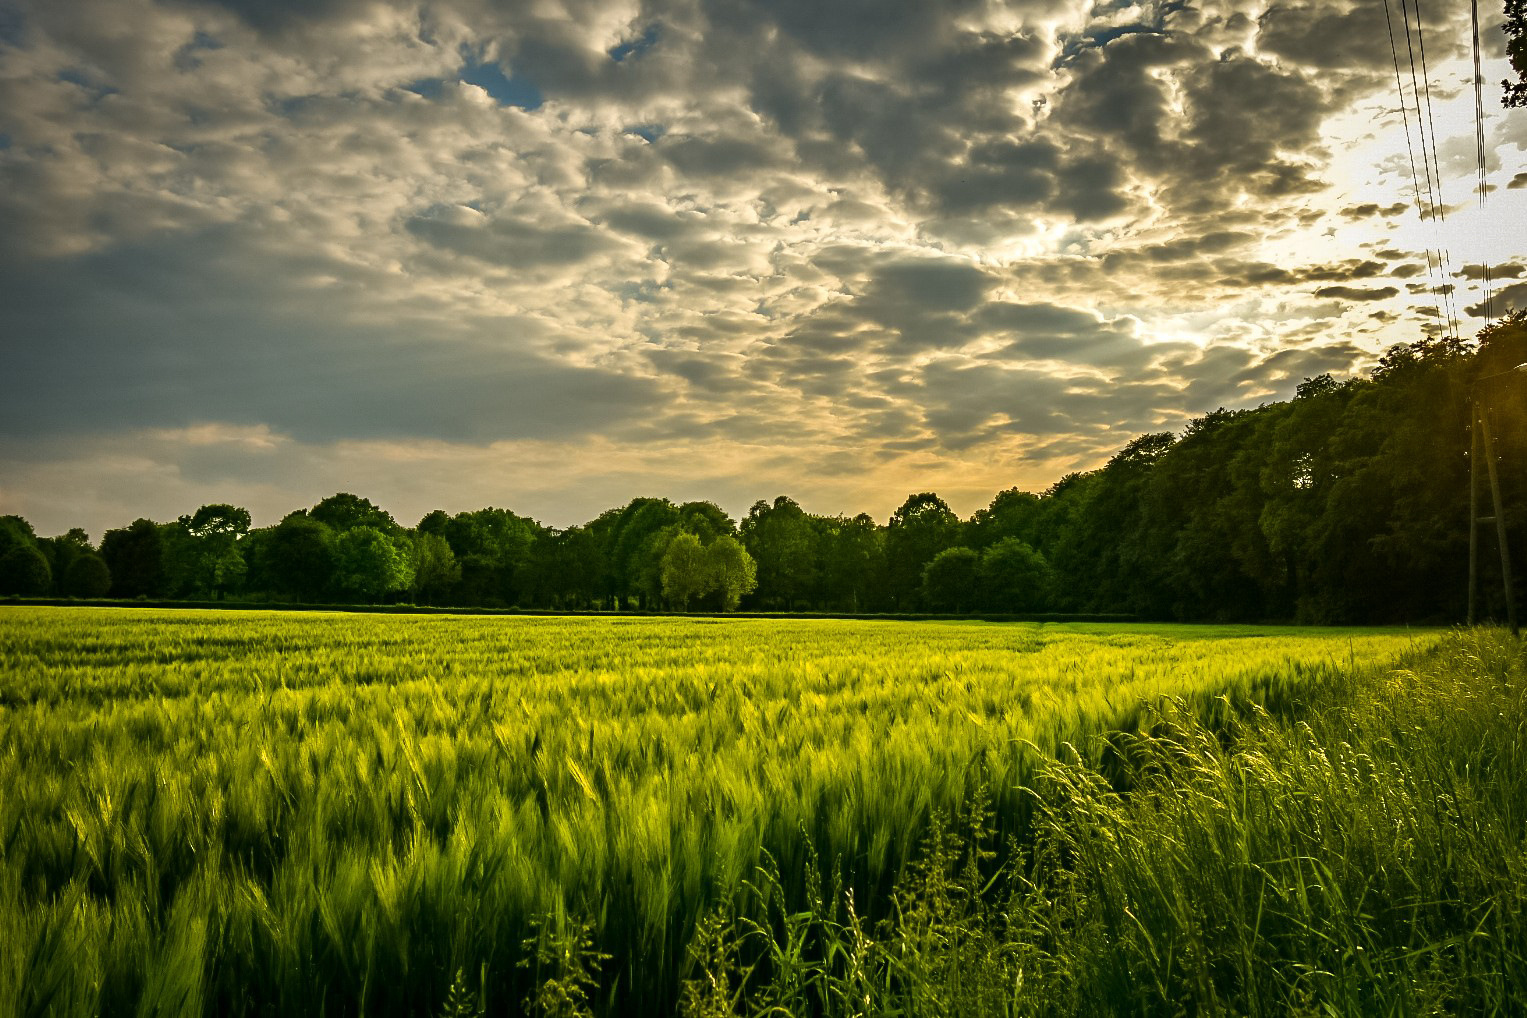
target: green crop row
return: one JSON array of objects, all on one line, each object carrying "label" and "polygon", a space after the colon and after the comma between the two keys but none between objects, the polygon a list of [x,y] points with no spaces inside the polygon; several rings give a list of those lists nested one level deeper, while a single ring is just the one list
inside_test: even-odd
[{"label": "green crop row", "polygon": [[465,986],[494,1009],[515,1009],[546,987],[586,929],[592,1007],[614,1014],[673,1013],[703,919],[770,869],[791,909],[822,895],[825,873],[867,918],[891,914],[933,816],[963,810],[985,788],[996,844],[1029,838],[1034,809],[1028,789],[1065,745],[1138,725],[1146,705],[1167,694],[1210,714],[1219,700],[1285,705],[1339,675],[1380,670],[1438,643],[1438,633],[1103,625],[430,617],[0,608],[0,960],[0,1014],[434,1014]]}]

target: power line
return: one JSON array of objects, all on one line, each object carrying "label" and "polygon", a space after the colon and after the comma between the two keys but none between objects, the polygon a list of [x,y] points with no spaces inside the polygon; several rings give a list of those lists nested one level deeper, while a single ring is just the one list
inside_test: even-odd
[{"label": "power line", "polygon": [[[1459,337],[1458,320],[1449,252],[1443,243],[1445,232],[1439,228],[1446,223],[1446,206],[1442,191],[1442,181],[1425,46],[1420,0],[1411,0],[1415,14],[1417,47],[1420,55],[1421,77],[1426,103],[1426,124],[1430,134],[1431,177],[1434,182],[1434,226],[1438,233],[1438,250],[1444,278],[1443,297],[1449,313],[1450,338],[1456,341]],[[1417,97],[1418,125],[1420,124],[1420,93]],[[1428,149],[1423,147],[1423,161]],[[1423,146],[1428,144],[1423,133]],[[1412,63],[1412,75],[1414,79],[1415,67]]]},{"label": "power line", "polygon": [[[1422,196],[1421,176],[1417,171],[1415,148],[1411,137],[1409,105],[1406,100],[1398,52],[1393,30],[1392,16],[1389,0],[1384,0],[1384,6],[1389,40],[1413,186],[1418,211],[1424,222],[1428,216],[1428,200]],[[1443,315],[1442,288],[1434,282],[1440,274],[1440,256],[1435,265],[1431,246],[1426,246],[1425,251],[1428,273],[1434,280],[1433,291],[1439,327],[1445,327],[1448,320]],[[1405,0],[1400,0],[1407,46],[1414,81],[1414,54],[1410,47],[1408,15],[1405,6]],[[1424,143],[1424,134],[1420,129],[1420,110],[1418,101],[1416,113],[1418,129]],[[1428,189],[1430,195],[1430,169],[1428,165],[1427,169]],[[1427,159],[1423,151],[1423,162]]]},{"label": "power line", "polygon": [[[1481,48],[1478,9],[1478,0],[1471,0],[1473,66],[1474,70],[1475,126],[1478,204],[1482,213],[1485,207],[1488,190],[1487,177],[1487,153],[1484,123],[1483,84],[1481,61]],[[1492,272],[1487,249],[1481,255],[1485,319],[1487,325],[1493,324]]]}]

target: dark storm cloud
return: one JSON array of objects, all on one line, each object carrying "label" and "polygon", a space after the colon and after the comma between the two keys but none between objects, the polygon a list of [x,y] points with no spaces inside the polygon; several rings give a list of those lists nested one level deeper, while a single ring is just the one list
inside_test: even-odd
[{"label": "dark storm cloud", "polygon": [[1491,316],[1499,316],[1513,310],[1527,309],[1527,283],[1516,283],[1494,292],[1491,302],[1482,301],[1465,309],[1469,316],[1475,318],[1485,318]]},{"label": "dark storm cloud", "polygon": [[0,409],[0,431],[12,436],[186,425],[203,421],[261,424],[308,441],[386,437],[481,443],[514,438],[556,438],[598,431],[652,411],[664,399],[660,385],[639,376],[564,363],[523,348],[513,321],[466,337],[416,340],[406,325],[368,327],[306,322],[301,294],[284,292],[273,266],[251,258],[239,265],[257,273],[252,279],[230,277],[221,237],[207,235],[198,243],[131,249],[35,269],[9,271],[0,285],[0,332],[22,339],[9,351],[7,398]]},{"label": "dark storm cloud", "polygon": [[584,261],[613,247],[611,240],[587,222],[577,221],[540,225],[507,219],[493,221],[469,210],[456,208],[435,210],[409,219],[404,225],[408,231],[436,248],[467,256],[491,264],[519,270],[564,266]]},{"label": "dark storm cloud", "polygon": [[198,7],[220,8],[232,13],[252,28],[262,32],[273,32],[294,30],[320,22],[363,17],[374,4],[368,0],[169,0],[175,5],[193,8]]},{"label": "dark storm cloud", "polygon": [[1338,285],[1319,288],[1313,292],[1316,297],[1356,301],[1367,301],[1388,299],[1396,296],[1399,292],[1397,288],[1392,286],[1369,288],[1342,286]]},{"label": "dark storm cloud", "polygon": [[1527,270],[1527,266],[1514,263],[1508,263],[1503,265],[1487,266],[1480,264],[1466,264],[1459,273],[1464,278],[1470,280],[1480,280],[1485,278],[1487,274],[1493,279],[1520,278]]},{"label": "dark storm cloud", "polygon": [[1384,4],[1375,0],[1360,0],[1351,4],[1273,4],[1259,19],[1258,47],[1293,63],[1330,70],[1351,71],[1354,67],[1381,71],[1391,66],[1390,33]]},{"label": "dark storm cloud", "polygon": [[1412,207],[1408,203],[1398,202],[1384,206],[1374,203],[1366,203],[1341,209],[1340,213],[1343,217],[1356,220],[1373,218],[1378,216],[1391,217],[1402,215]]}]

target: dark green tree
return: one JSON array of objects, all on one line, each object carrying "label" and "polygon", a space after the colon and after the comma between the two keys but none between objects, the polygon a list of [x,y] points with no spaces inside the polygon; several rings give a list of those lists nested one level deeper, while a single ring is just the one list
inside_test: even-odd
[{"label": "dark green tree", "polygon": [[909,496],[891,516],[886,534],[885,550],[887,565],[887,579],[891,597],[897,610],[911,610],[916,608],[923,588],[923,569],[938,553],[959,543],[962,531],[959,519],[942,499],[934,493],[926,492]]},{"label": "dark green tree", "polygon": [[334,544],[335,571],[332,582],[335,589],[343,599],[360,603],[378,603],[390,594],[407,590],[413,582],[412,567],[406,534],[391,535],[371,526],[356,526],[337,535]]},{"label": "dark green tree", "polygon": [[964,546],[941,550],[923,567],[922,584],[923,603],[932,611],[960,613],[971,610],[975,606],[980,578],[980,554]]},{"label": "dark green tree", "polygon": [[252,519],[246,509],[226,504],[203,505],[194,515],[180,517],[179,522],[191,542],[187,549],[187,585],[193,594],[220,599],[229,591],[240,586],[248,569],[238,544],[248,533]]},{"label": "dark green tree", "polygon": [[168,581],[164,558],[164,539],[159,525],[150,520],[139,518],[126,528],[105,532],[101,545],[101,555],[108,567],[112,578],[112,596],[121,598],[160,597],[165,595]]},{"label": "dark green tree", "polygon": [[979,573],[980,607],[989,611],[1003,613],[1029,613],[1043,611],[1048,607],[1053,580],[1049,566],[1042,555],[1031,546],[1015,537],[1005,537],[980,552]]},{"label": "dark green tree", "polygon": [[263,533],[253,563],[256,574],[252,584],[281,598],[310,603],[326,599],[333,586],[332,582],[336,565],[333,530],[302,510],[287,516],[276,526]]},{"label": "dark green tree", "polygon": [[47,559],[34,543],[16,543],[0,555],[0,595],[41,596],[48,593],[52,584],[52,575]]},{"label": "dark green tree", "polygon": [[69,564],[63,579],[62,593],[70,597],[93,599],[105,597],[111,589],[111,577],[109,569],[101,557],[93,553],[85,553],[74,558]]},{"label": "dark green tree", "polygon": [[324,524],[337,533],[359,526],[368,526],[385,533],[394,533],[402,530],[391,515],[365,498],[342,492],[325,498],[307,512],[310,517]]},{"label": "dark green tree", "polygon": [[770,607],[791,610],[812,595],[817,578],[817,532],[811,519],[793,499],[780,494],[771,503],[761,500],[753,504],[740,527],[742,544],[757,564],[757,601]]}]

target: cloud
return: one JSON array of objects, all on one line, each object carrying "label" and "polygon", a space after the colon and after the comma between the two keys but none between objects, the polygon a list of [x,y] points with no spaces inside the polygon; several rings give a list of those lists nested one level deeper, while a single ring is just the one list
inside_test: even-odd
[{"label": "cloud", "polygon": [[[1518,237],[1484,229],[1521,218],[1520,179],[1434,225],[1399,215],[1410,184],[1380,8],[1371,0],[1327,0],[1254,10],[1234,1],[1090,6],[1063,0],[897,4],[745,0],[433,0],[110,0],[14,0],[0,21],[0,332],[12,338],[0,382],[0,434],[32,492],[0,487],[0,502],[67,513],[69,484],[111,498],[90,470],[121,484],[124,521],[152,476],[188,500],[226,485],[272,502],[335,470],[425,504],[424,491],[491,463],[549,470],[542,505],[624,501],[651,476],[680,487],[712,482],[750,504],[749,480],[874,501],[880,486],[944,484],[984,504],[978,489],[1096,464],[1139,431],[1173,427],[1214,405],[1280,398],[1306,373],[1357,370],[1387,345],[1422,334],[1402,288],[1444,240],[1462,266],[1457,300],[1479,311],[1485,251],[1505,281],[1527,256]],[[1472,177],[1472,97],[1442,87],[1472,67],[1428,28],[1442,169],[1455,200]],[[1489,148],[1506,167],[1527,141],[1511,118],[1491,117]],[[415,485],[362,462],[405,449]],[[16,448],[55,449],[60,465],[48,473]],[[135,435],[153,455],[140,462],[114,436]],[[1437,35],[1461,25],[1462,8],[1438,15]],[[692,480],[664,460],[705,462]]]},{"label": "cloud", "polygon": [[1369,288],[1342,286],[1329,286],[1320,288],[1314,291],[1315,297],[1355,301],[1368,301],[1388,299],[1397,295],[1400,291],[1392,286]]},{"label": "cloud", "polygon": [[1527,282],[1510,285],[1495,292],[1489,302],[1482,301],[1465,309],[1466,313],[1472,318],[1483,318],[1502,315],[1514,310],[1527,308]]}]

